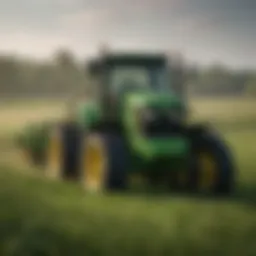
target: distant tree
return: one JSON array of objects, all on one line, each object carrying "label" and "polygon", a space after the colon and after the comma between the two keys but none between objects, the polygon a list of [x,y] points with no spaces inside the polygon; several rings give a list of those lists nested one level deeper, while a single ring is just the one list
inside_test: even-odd
[{"label": "distant tree", "polygon": [[75,57],[74,57],[73,53],[66,49],[58,49],[53,55],[53,62],[59,67],[63,69],[67,69],[74,68],[76,65]]},{"label": "distant tree", "polygon": [[23,82],[20,78],[20,74],[19,63],[12,57],[4,57],[0,58],[0,86],[1,92],[5,94],[9,94],[16,93],[20,91],[20,87],[24,84],[21,83]]},{"label": "distant tree", "polygon": [[63,92],[65,92],[70,93],[80,89],[85,83],[85,77],[79,64],[76,60],[75,56],[69,51],[64,49],[62,49],[57,51],[54,55],[55,73],[55,80],[57,88],[58,88]]},{"label": "distant tree", "polygon": [[227,68],[221,65],[214,65],[206,69],[199,69],[196,73],[195,71],[189,76],[188,81],[193,89],[192,92],[203,95],[214,95],[218,96],[223,95],[243,95],[246,89],[246,85],[250,76],[249,72],[239,71],[234,71]]}]

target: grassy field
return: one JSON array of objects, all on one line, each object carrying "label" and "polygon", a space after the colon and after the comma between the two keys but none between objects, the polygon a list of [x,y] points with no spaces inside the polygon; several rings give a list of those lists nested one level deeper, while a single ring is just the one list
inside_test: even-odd
[{"label": "grassy field", "polygon": [[39,175],[31,175],[27,168],[18,162],[9,139],[10,135],[28,122],[41,119],[62,116],[62,104],[46,104],[38,102],[32,104],[13,104],[0,106],[1,141],[0,174],[0,203],[2,207],[0,214],[0,255],[175,255],[236,255],[251,256],[256,255],[256,158],[256,101],[232,99],[226,100],[207,100],[196,100],[192,102],[196,119],[210,119],[222,130],[226,139],[232,146],[238,167],[238,184],[236,192],[230,199],[220,199],[200,198],[177,195],[150,195],[138,194],[94,196],[86,195],[80,187],[73,184],[54,183],[44,179]]}]

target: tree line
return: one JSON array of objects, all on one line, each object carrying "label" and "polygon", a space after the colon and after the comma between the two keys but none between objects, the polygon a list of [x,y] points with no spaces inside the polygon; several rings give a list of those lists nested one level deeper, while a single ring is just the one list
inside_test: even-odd
[{"label": "tree line", "polygon": [[[62,96],[82,92],[87,86],[87,81],[85,73],[85,64],[78,61],[70,51],[64,49],[57,51],[48,61],[37,61],[20,58],[16,56],[0,56],[0,94],[2,98],[5,97],[54,96]],[[256,71],[244,70],[233,70],[227,67],[220,65],[213,65],[206,68],[198,67],[186,67],[185,72],[185,82],[191,94],[203,96],[237,96],[252,95],[256,96]]]},{"label": "tree line", "polygon": [[80,90],[85,87],[86,82],[83,66],[79,63],[71,52],[64,50],[60,50],[54,54],[51,59],[42,61],[29,60],[15,56],[0,56],[0,95],[3,97],[26,97],[33,96],[37,97],[52,96],[63,96]]},{"label": "tree line", "polygon": [[191,92],[196,95],[209,96],[256,96],[256,70],[236,70],[220,65],[210,65],[208,68],[201,68],[193,67],[188,69],[186,81]]}]

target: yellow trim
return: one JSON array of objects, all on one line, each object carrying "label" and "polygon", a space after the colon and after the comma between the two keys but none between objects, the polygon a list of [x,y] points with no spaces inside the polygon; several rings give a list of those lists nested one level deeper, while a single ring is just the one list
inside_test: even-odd
[{"label": "yellow trim", "polygon": [[85,183],[85,188],[90,191],[94,192],[99,191],[104,189],[105,173],[106,159],[106,155],[103,142],[102,142],[101,138],[97,137],[90,137],[92,138],[87,138],[85,143],[84,160]]},{"label": "yellow trim", "polygon": [[216,162],[213,155],[209,152],[201,152],[199,156],[199,190],[208,191],[212,191],[216,182],[216,177],[218,169]]}]

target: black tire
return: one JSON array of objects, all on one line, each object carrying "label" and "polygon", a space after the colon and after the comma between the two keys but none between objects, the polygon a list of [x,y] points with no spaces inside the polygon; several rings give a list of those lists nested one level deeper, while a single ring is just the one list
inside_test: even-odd
[{"label": "black tire", "polygon": [[101,185],[98,185],[94,192],[105,191],[121,191],[126,189],[128,185],[127,173],[128,167],[128,156],[124,141],[121,136],[112,134],[102,133],[95,133],[87,135],[85,142],[84,152],[82,156],[85,160],[82,166],[82,180],[86,189],[91,190],[90,186],[87,182],[91,172],[90,165],[91,160],[87,153],[91,146],[93,141],[97,140],[100,142],[100,146],[103,153],[104,164],[100,172]]},{"label": "black tire", "polygon": [[[80,167],[79,158],[81,150],[81,139],[82,133],[78,127],[74,124],[70,123],[65,123],[52,128],[50,135],[50,140],[57,138],[61,152],[59,152],[60,156],[58,160],[59,170],[57,170],[58,174],[54,178],[69,179],[78,179],[79,175],[79,169]],[[46,170],[51,178],[51,170],[47,169],[49,167],[47,164],[47,158],[46,161]]]},{"label": "black tire", "polygon": [[216,133],[205,130],[198,133],[193,137],[191,142],[192,148],[192,158],[190,174],[191,182],[190,187],[194,189],[194,190],[198,190],[199,180],[200,176],[199,153],[202,152],[206,152],[210,154],[213,158],[217,167],[216,172],[216,178],[213,186],[210,193],[217,195],[226,195],[230,194],[233,190],[235,185],[235,171],[234,162],[230,151],[228,147],[222,138]]}]

